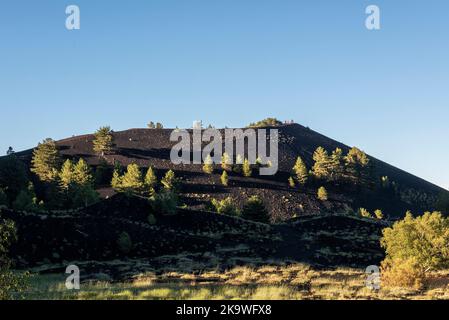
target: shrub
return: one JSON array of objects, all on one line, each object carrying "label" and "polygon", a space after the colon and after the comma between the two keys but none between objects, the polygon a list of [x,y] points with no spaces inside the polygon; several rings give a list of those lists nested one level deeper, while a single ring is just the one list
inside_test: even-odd
[{"label": "shrub", "polygon": [[8,206],[8,199],[6,195],[6,194],[2,188],[0,188],[0,207],[3,206]]},{"label": "shrub", "polygon": [[212,199],[209,208],[212,211],[222,214],[233,216],[237,216],[241,214],[234,204],[234,200],[230,197],[228,197],[223,200]]},{"label": "shrub", "polygon": [[152,121],[150,121],[147,125],[148,128],[151,129],[155,129],[156,128],[156,124]]},{"label": "shrub", "polygon": [[358,210],[360,216],[366,218],[372,218],[372,215],[371,214],[367,209],[363,208],[359,208],[359,212]]},{"label": "shrub", "polygon": [[425,283],[425,274],[418,264],[416,260],[411,258],[406,260],[398,260],[393,264],[386,263],[382,262],[382,269],[381,278],[382,282],[385,286],[392,287],[407,287],[411,288],[420,289]]},{"label": "shrub", "polygon": [[25,189],[21,191],[16,199],[13,204],[13,208],[16,210],[21,211],[30,211],[28,212],[37,211],[39,208],[38,201],[35,193],[33,184],[30,181],[28,188]]},{"label": "shrub", "polygon": [[444,191],[439,194],[436,206],[438,210],[449,215],[449,193],[446,191]]},{"label": "shrub", "polygon": [[121,253],[126,254],[130,253],[133,247],[132,241],[130,236],[128,233],[124,232],[122,232],[119,236],[117,240],[117,242],[118,248]]},{"label": "shrub", "polygon": [[5,157],[0,157],[0,187],[4,192],[7,198],[7,202],[5,205],[11,204],[17,197],[20,192],[27,187],[28,182],[28,178],[27,171],[25,164],[20,160],[19,160],[15,154],[10,155]]},{"label": "shrub", "polygon": [[108,163],[103,159],[102,158],[99,164],[95,169],[95,178],[94,176],[95,184],[96,186],[100,186],[109,183],[109,182],[111,178],[112,171],[108,165]]},{"label": "shrub", "polygon": [[[391,228],[387,228],[383,230],[383,236],[381,240],[381,246],[386,250],[386,257],[382,264],[385,271],[397,276],[390,279],[400,278],[396,274],[402,272],[405,278],[417,275],[426,275],[427,271],[444,269],[449,267],[449,218],[445,218],[440,212],[427,212],[422,216],[414,218],[408,211],[404,219],[395,223]],[[409,283],[416,279],[408,279]]]},{"label": "shrub", "polygon": [[270,217],[268,212],[263,202],[260,197],[256,196],[251,196],[248,200],[244,206],[242,212],[242,217],[245,219],[263,223],[269,223]]},{"label": "shrub", "polygon": [[20,273],[10,271],[11,262],[7,255],[11,244],[17,240],[16,229],[14,221],[2,219],[0,215],[0,300],[8,300],[13,299],[13,295],[19,294],[27,288],[28,284],[28,279],[29,277],[27,273]]},{"label": "shrub", "polygon": [[328,199],[328,194],[326,189],[323,186],[319,188],[317,192],[317,198],[321,201],[327,201]]},{"label": "shrub", "polygon": [[163,190],[163,191],[150,197],[153,212],[159,214],[175,214],[177,211],[178,201],[178,197],[176,193],[172,191],[168,190]]},{"label": "shrub", "polygon": [[223,171],[223,172],[220,179],[223,186],[228,186],[229,180],[228,175],[226,171]]},{"label": "shrub", "polygon": [[291,188],[295,188],[296,184],[295,183],[295,179],[294,181],[293,177],[289,177],[288,181],[289,185]]},{"label": "shrub", "polygon": [[151,225],[155,225],[157,223],[157,219],[156,218],[153,214],[149,214],[148,218],[147,219],[149,224]]},{"label": "shrub", "polygon": [[378,209],[374,211],[374,216],[375,214],[376,219],[381,220],[385,217],[384,216],[382,210]]},{"label": "shrub", "polygon": [[82,159],[80,159],[75,166],[71,160],[66,160],[59,174],[59,185],[66,197],[67,206],[70,207],[78,208],[82,206],[87,206],[98,201],[98,195],[94,188],[94,181],[89,165]]},{"label": "shrub", "polygon": [[267,118],[250,124],[249,127],[255,128],[262,127],[274,127],[282,125],[282,122],[275,118]]}]

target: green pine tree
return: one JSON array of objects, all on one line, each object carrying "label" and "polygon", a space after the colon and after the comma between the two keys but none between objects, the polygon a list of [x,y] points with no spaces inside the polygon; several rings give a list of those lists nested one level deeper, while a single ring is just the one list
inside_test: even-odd
[{"label": "green pine tree", "polygon": [[64,163],[59,174],[59,181],[61,189],[65,190],[66,192],[73,185],[74,181],[74,167],[73,162],[69,159],[67,159]]},{"label": "green pine tree", "polygon": [[147,189],[150,195],[154,193],[158,182],[157,177],[152,167],[149,167],[145,176],[144,182],[146,190]]},{"label": "green pine tree", "polygon": [[295,181],[293,177],[289,177],[288,181],[289,185],[291,188],[295,188],[296,186],[296,185]]},{"label": "green pine tree", "polygon": [[298,157],[295,164],[293,168],[293,170],[296,176],[296,178],[299,183],[299,184],[304,185],[306,184],[309,176],[308,170],[305,164],[301,158],[302,157]]},{"label": "green pine tree", "polygon": [[104,155],[112,151],[113,143],[113,138],[111,128],[108,126],[104,127],[99,128],[95,134],[95,137],[93,143],[93,148],[94,152],[98,154],[103,157],[104,157]]},{"label": "green pine tree", "polygon": [[252,173],[252,169],[248,159],[245,159],[243,163],[242,170],[244,178],[245,177],[251,177]]},{"label": "green pine tree", "polygon": [[222,154],[221,161],[221,166],[223,170],[227,171],[231,171],[232,169],[232,162],[228,154],[226,152]]},{"label": "green pine tree", "polygon": [[21,191],[18,196],[16,200],[14,201],[13,206],[14,209],[20,211],[26,211],[30,212],[37,211],[39,208],[38,201],[35,193],[34,186],[30,181],[28,188],[27,188]]},{"label": "green pine tree", "polygon": [[79,159],[78,163],[74,166],[74,171],[75,193],[74,198],[75,207],[88,206],[97,202],[99,198],[98,194],[94,188],[94,181],[91,169],[87,163],[83,159]]},{"label": "green pine tree", "polygon": [[0,157],[0,188],[2,188],[7,197],[8,203],[12,203],[17,197],[20,192],[28,186],[28,180],[27,169],[25,165],[15,154],[12,154],[4,157]]},{"label": "green pine tree", "polygon": [[169,191],[176,192],[178,187],[178,182],[174,172],[175,171],[169,170],[165,175],[161,181],[161,185],[162,184],[164,189]]},{"label": "green pine tree", "polygon": [[92,186],[93,184],[93,177],[89,165],[81,158],[75,166],[74,165],[73,171],[73,175],[74,181],[77,185],[82,186]]},{"label": "green pine tree", "polygon": [[344,171],[343,153],[342,149],[338,148],[336,148],[332,153],[330,159],[330,169],[329,167],[330,174],[329,181],[338,181],[342,178]]},{"label": "green pine tree", "polygon": [[317,198],[321,201],[327,201],[328,199],[328,194],[326,188],[322,186],[322,187],[319,188],[317,192]]},{"label": "green pine tree", "polygon": [[142,173],[139,166],[136,164],[131,164],[127,166],[127,171],[123,177],[121,183],[122,181],[122,186],[123,190],[127,193],[136,193],[138,194],[143,192],[144,190],[144,184],[143,180]]},{"label": "green pine tree", "polygon": [[57,179],[59,175],[60,159],[59,153],[55,142],[51,139],[47,139],[40,143],[39,143],[37,148],[33,151],[32,164],[31,171],[37,175],[41,181],[46,182],[53,182]]},{"label": "green pine tree", "polygon": [[363,184],[367,182],[369,178],[369,164],[370,162],[368,156],[362,151],[355,147],[353,147],[348,153],[346,157],[344,158],[345,162],[345,173],[346,179],[355,184],[355,185],[359,185]]},{"label": "green pine tree", "polygon": [[212,174],[214,172],[214,168],[213,161],[210,155],[207,155],[206,159],[204,161],[203,167],[203,171],[208,174]]},{"label": "green pine tree", "polygon": [[222,174],[220,179],[223,186],[228,186],[229,180],[227,172],[224,170]]},{"label": "green pine tree", "polygon": [[318,147],[314,153],[313,155],[313,159],[315,162],[312,168],[312,172],[316,179],[327,180],[330,178],[331,159],[328,154],[328,153],[324,148],[320,147]]},{"label": "green pine tree", "polygon": [[242,218],[258,222],[265,223],[269,223],[270,219],[269,213],[260,197],[256,196],[251,196],[248,200],[244,206],[242,212]]}]

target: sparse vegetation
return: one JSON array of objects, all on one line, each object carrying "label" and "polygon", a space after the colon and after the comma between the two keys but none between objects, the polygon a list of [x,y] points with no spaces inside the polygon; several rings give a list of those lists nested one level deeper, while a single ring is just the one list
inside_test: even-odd
[{"label": "sparse vegetation", "polygon": [[170,271],[158,270],[144,274],[132,281],[111,282],[98,280],[85,284],[82,291],[67,291],[64,285],[64,278],[59,275],[44,275],[34,278],[30,290],[26,290],[26,298],[35,299],[122,300],[324,300],[396,300],[401,299],[434,300],[449,299],[449,291],[447,285],[449,277],[449,272],[436,273],[429,281],[428,289],[394,288],[382,285],[380,290],[374,291],[366,287],[366,277],[365,270],[346,268],[341,268],[326,270],[313,268],[307,265],[301,264],[274,265],[270,264],[257,267],[245,266],[234,267],[224,271],[208,270],[192,273],[181,271]]},{"label": "sparse vegetation", "polygon": [[276,127],[282,125],[282,122],[275,118],[267,118],[250,124],[249,127],[255,128],[264,127]]},{"label": "sparse vegetation", "polygon": [[147,126],[148,126],[149,129],[162,129],[164,128],[162,123],[159,122],[155,123],[152,121],[150,121]]},{"label": "sparse vegetation", "polygon": [[[95,264],[97,246],[88,247],[92,243],[107,244],[98,259],[135,260],[143,258],[152,260],[149,270],[165,264],[164,255],[169,254],[191,268],[190,272],[171,270],[173,276],[141,290],[128,281],[86,285],[88,291],[63,293],[63,297],[82,298],[200,298],[204,297],[229,298],[359,298],[412,297],[412,293],[404,296],[394,291],[396,286],[420,296],[449,297],[445,287],[438,287],[439,293],[434,293],[428,288],[434,276],[449,276],[449,235],[447,217],[435,212],[416,218],[410,215],[393,225],[380,209],[371,212],[361,207],[356,214],[354,210],[361,205],[372,210],[377,207],[388,210],[388,218],[396,219],[401,214],[394,209],[408,205],[412,208],[437,206],[447,213],[448,196],[444,191],[437,200],[439,189],[423,184],[421,189],[418,180],[368,157],[363,151],[353,147],[345,156],[339,145],[309,131],[287,124],[279,128],[281,149],[289,151],[280,155],[280,174],[270,177],[252,177],[252,171],[267,165],[259,157],[253,165],[241,155],[236,156],[236,166],[226,152],[221,159],[221,177],[201,174],[199,167],[171,166],[169,159],[169,144],[162,139],[170,131],[137,129],[112,134],[110,128],[101,128],[96,134],[94,148],[100,159],[94,156],[90,136],[60,141],[46,140],[34,150],[31,169],[29,165],[30,153],[19,152],[0,158],[0,210],[19,222],[25,221],[19,231],[36,239],[36,243],[18,245],[17,261],[38,265],[64,262],[72,257],[67,255],[68,249],[79,245],[80,249],[72,251],[75,259]],[[381,229],[390,226],[383,231],[382,245],[387,254],[382,264],[382,290],[373,293],[364,287],[364,270],[346,269],[324,269],[331,266],[378,264],[384,257],[379,241]],[[15,274],[7,263],[3,270],[0,263],[0,284],[10,281]],[[215,167],[210,154],[204,161],[203,172],[213,175]],[[323,269],[291,265],[289,259],[319,264]],[[255,127],[282,125],[275,119],[267,119],[251,125]],[[118,268],[116,272],[128,279],[132,273]],[[270,259],[283,259],[284,266],[275,266]],[[113,150],[113,137],[117,138],[114,155],[104,156]],[[87,206],[100,200],[96,189],[105,199],[94,206]],[[162,128],[161,124],[150,123],[149,128]],[[95,179],[91,168],[81,155],[95,168]],[[45,242],[57,245],[50,249],[45,247]],[[310,138],[310,141],[300,142],[298,137]],[[125,170],[118,161],[129,164]],[[117,191],[126,194],[115,194],[108,185]],[[248,265],[224,270],[234,265]],[[164,272],[159,272],[152,279],[162,276]],[[217,213],[201,212],[205,208]],[[174,168],[181,174],[177,179]],[[373,171],[373,163],[380,167]],[[108,232],[94,232],[102,228]],[[229,175],[234,178],[229,186]],[[64,235],[60,235],[58,229],[64,230]],[[101,285],[108,287],[102,292]]]}]

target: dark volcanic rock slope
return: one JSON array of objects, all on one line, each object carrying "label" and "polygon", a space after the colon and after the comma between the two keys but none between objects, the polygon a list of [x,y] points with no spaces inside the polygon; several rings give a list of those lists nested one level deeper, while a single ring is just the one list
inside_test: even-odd
[{"label": "dark volcanic rock slope", "polygon": [[[262,224],[208,212],[199,212],[180,209],[178,213],[173,215],[156,215],[156,220],[151,224],[146,220],[150,209],[148,201],[142,198],[118,195],[83,210],[34,214],[2,210],[1,217],[14,220],[18,228],[18,242],[12,246],[11,253],[19,267],[27,268],[31,267],[57,264],[66,265],[75,261],[110,261],[127,259],[141,259],[152,266],[163,257],[167,258],[172,257],[175,262],[184,259],[199,262],[202,268],[228,268],[235,265],[262,264],[272,261],[295,261],[309,263],[320,266],[365,266],[378,263],[384,257],[378,241],[385,223],[342,215],[327,215],[302,217],[287,224],[273,225]],[[129,234],[130,245],[125,252],[119,240],[122,233]]]},{"label": "dark volcanic rock slope", "polygon": [[[169,169],[173,169],[183,182],[182,194],[184,203],[195,209],[202,209],[211,198],[233,197],[240,207],[250,195],[260,195],[265,201],[272,215],[272,222],[284,221],[293,217],[305,214],[325,212],[347,212],[350,208],[357,210],[360,206],[371,210],[382,209],[388,217],[401,217],[407,209],[419,212],[433,209],[433,204],[440,193],[447,191],[432,184],[371,157],[376,177],[386,176],[395,184],[396,192],[395,196],[367,188],[362,190],[346,189],[341,186],[327,186],[329,193],[329,201],[321,202],[316,199],[316,191],[319,185],[312,184],[302,190],[289,188],[287,181],[297,156],[301,156],[310,168],[313,164],[312,155],[317,147],[322,146],[330,152],[337,147],[342,148],[345,153],[349,150],[349,147],[302,126],[297,124],[278,126],[280,136],[279,149],[279,171],[276,176],[266,177],[254,175],[248,179],[236,174],[230,174],[230,182],[228,187],[223,187],[220,183],[221,169],[217,166],[214,175],[207,175],[203,173],[200,165],[173,165],[170,160],[170,150],[175,143],[169,140],[172,129],[133,129],[114,133],[115,151],[105,157],[110,165],[117,161],[125,166],[131,163],[136,163],[142,167],[153,166],[160,178]],[[93,135],[85,135],[62,140],[57,143],[64,157],[77,158],[82,157],[92,166],[98,165],[100,160],[92,151]],[[110,196],[115,193],[108,184],[98,188],[102,196]],[[18,154],[29,161],[32,152],[28,151]]]}]

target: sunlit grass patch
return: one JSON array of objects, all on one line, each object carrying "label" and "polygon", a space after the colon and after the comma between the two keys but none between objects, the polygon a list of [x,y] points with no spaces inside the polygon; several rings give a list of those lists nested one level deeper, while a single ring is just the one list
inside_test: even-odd
[{"label": "sunlit grass patch", "polygon": [[323,270],[300,264],[270,265],[259,267],[235,267],[225,271],[209,270],[202,273],[190,273],[183,271],[173,271],[157,274],[153,272],[148,272],[127,281],[116,282],[100,281],[81,282],[81,290],[70,291],[65,288],[65,275],[44,275],[34,276],[31,280],[30,288],[25,294],[27,299],[70,299],[93,300],[243,300],[288,300],[319,299],[334,300],[359,299],[449,299],[449,272],[442,272],[434,273],[430,278],[428,287],[424,290],[405,288],[393,288],[384,286],[378,291],[372,290],[365,286],[366,275],[364,270],[347,268],[342,268]]}]

